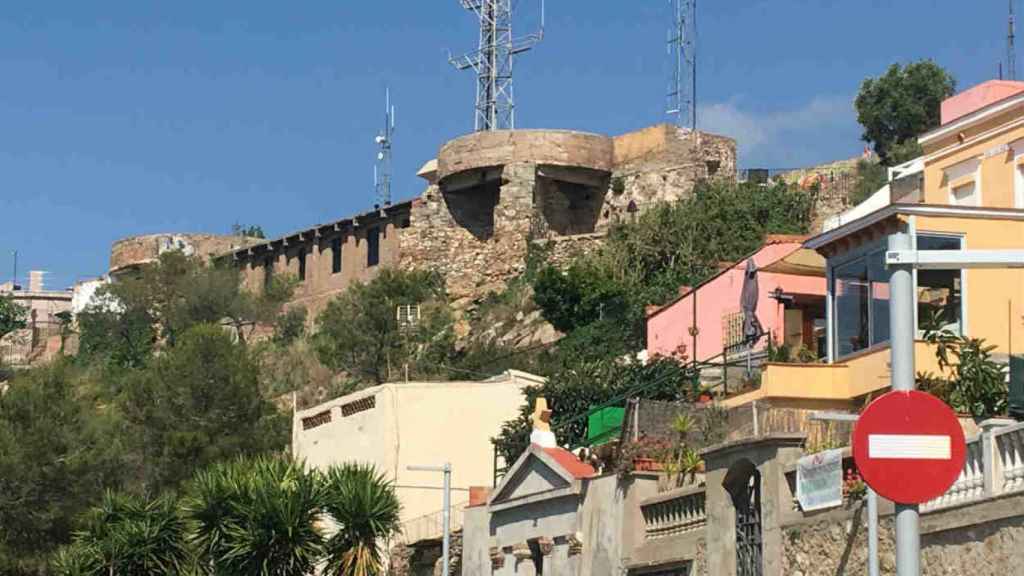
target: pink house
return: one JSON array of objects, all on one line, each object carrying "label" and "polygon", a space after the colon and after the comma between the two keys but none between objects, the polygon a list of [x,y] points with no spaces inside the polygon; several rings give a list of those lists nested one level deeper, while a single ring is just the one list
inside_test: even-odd
[{"label": "pink house", "polygon": [[[815,252],[802,247],[805,236],[770,235],[755,253],[735,263],[724,265],[721,271],[693,289],[681,288],[679,297],[665,306],[648,308],[646,327],[648,357],[673,355],[681,352],[688,358],[693,358],[694,337],[691,331],[695,297],[697,313],[696,358],[700,361],[712,360],[731,348],[734,353],[742,341],[743,317],[740,304],[746,261],[752,257],[758,269],[758,293],[757,316],[764,330],[778,343],[785,342],[795,349],[803,346],[816,353],[824,347],[825,303],[826,288],[824,259]],[[754,349],[767,347],[767,339],[762,339]]]}]

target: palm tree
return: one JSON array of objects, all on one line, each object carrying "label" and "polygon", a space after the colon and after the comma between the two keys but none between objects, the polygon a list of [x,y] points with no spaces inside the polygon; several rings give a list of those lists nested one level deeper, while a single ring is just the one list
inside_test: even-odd
[{"label": "palm tree", "polygon": [[82,531],[75,533],[73,542],[58,553],[54,560],[54,572],[62,576],[146,576],[157,574],[172,576],[188,573],[192,565],[192,557],[187,545],[185,521],[178,512],[176,501],[169,496],[148,500],[131,495],[107,492],[100,504],[86,512]]},{"label": "palm tree", "polygon": [[321,489],[318,474],[305,472],[302,465],[285,458],[273,457],[238,458],[216,464],[197,474],[190,484],[184,506],[185,514],[192,523],[192,542],[196,548],[201,565],[209,574],[257,576],[305,576],[312,573],[323,552],[323,539],[315,524],[320,513]]},{"label": "palm tree", "polygon": [[324,476],[324,509],[338,530],[326,542],[326,574],[333,576],[376,576],[382,572],[384,562],[380,543],[399,532],[401,506],[393,485],[383,474],[379,474],[372,465],[344,464],[329,469]]}]

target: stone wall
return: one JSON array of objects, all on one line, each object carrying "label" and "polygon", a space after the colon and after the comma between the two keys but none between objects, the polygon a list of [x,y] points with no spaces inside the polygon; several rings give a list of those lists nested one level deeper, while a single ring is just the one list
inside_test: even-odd
[{"label": "stone wall", "polygon": [[155,261],[164,252],[178,250],[189,256],[193,255],[206,259],[233,250],[261,242],[262,240],[233,235],[191,234],[187,233],[165,233],[130,237],[115,242],[111,248],[109,273],[114,275],[137,266]]},{"label": "stone wall", "polygon": [[442,182],[454,175],[478,169],[520,163],[543,164],[572,167],[584,167],[596,170],[609,171],[612,163],[614,142],[610,137],[589,133],[560,130],[500,130],[477,132],[454,139],[444,144],[438,154],[438,177]]},{"label": "stone wall", "polygon": [[633,220],[645,209],[659,202],[672,202],[687,197],[701,178],[735,178],[735,141],[724,137],[690,131],[669,125],[660,125],[613,138],[576,132],[535,130],[473,134],[456,139],[441,147],[436,168],[420,174],[430,182],[425,192],[413,202],[409,228],[401,232],[401,267],[429,268],[446,275],[448,291],[458,305],[466,306],[492,292],[502,292],[508,281],[525,270],[528,242],[550,242],[550,260],[559,266],[597,248],[612,226]]},{"label": "stone wall", "polygon": [[606,235],[601,233],[583,234],[565,237],[550,238],[549,242],[540,244],[545,253],[548,262],[561,268],[569,265],[573,260],[586,255],[595,251],[600,247]]},{"label": "stone wall", "polygon": [[[1007,576],[1020,573],[1024,564],[1024,494],[926,514],[921,521],[922,571],[923,576],[957,575],[988,576]],[[867,543],[866,514],[864,508],[858,504],[847,517],[785,527],[783,574],[797,576],[825,576],[858,575],[867,573]],[[879,524],[879,563],[881,575],[895,574],[895,553],[892,515],[883,515]]]},{"label": "stone wall", "polygon": [[409,229],[402,231],[400,238],[400,268],[420,268],[438,271],[446,277],[449,295],[457,305],[465,304],[490,292],[502,292],[508,280],[524,271],[533,214],[533,193],[536,169],[532,163],[517,163],[503,166],[500,172],[500,189],[495,190],[495,183],[484,183],[478,186],[448,191],[438,185],[431,185],[412,205]]},{"label": "stone wall", "polygon": [[[389,576],[444,576],[442,542],[433,540],[428,542],[422,542],[411,544],[398,544],[391,548],[389,555]],[[449,569],[448,576],[459,576],[462,572],[462,531],[456,531],[451,534],[449,553]]]}]

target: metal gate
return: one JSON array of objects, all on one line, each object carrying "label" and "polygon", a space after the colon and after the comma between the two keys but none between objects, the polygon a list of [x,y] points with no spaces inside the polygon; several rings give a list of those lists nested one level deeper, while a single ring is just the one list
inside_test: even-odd
[{"label": "metal gate", "polygon": [[734,494],[733,501],[736,513],[735,520],[736,532],[737,576],[762,576],[762,537],[761,514],[761,474],[755,467],[738,493]]}]

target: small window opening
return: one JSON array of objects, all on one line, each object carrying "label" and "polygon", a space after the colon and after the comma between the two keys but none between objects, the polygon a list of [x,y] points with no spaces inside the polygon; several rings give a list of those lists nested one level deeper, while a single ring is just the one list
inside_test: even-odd
[{"label": "small window opening", "polygon": [[342,272],[342,240],[339,236],[331,240],[332,262],[332,274],[336,274]]},{"label": "small window opening", "polygon": [[274,272],[274,257],[267,257],[264,262],[264,287],[269,288],[272,284]]},{"label": "small window opening", "polygon": [[306,252],[304,248],[301,248],[298,254],[298,277],[299,281],[304,281],[306,278]]},{"label": "small window opening", "polygon": [[304,430],[308,430],[331,422],[332,420],[331,412],[327,410],[308,417],[302,418],[302,425]]},{"label": "small window opening", "polygon": [[379,264],[380,256],[380,232],[378,228],[374,227],[367,231],[367,266],[372,267]]},{"label": "small window opening", "polygon": [[343,417],[348,417],[354,414],[365,411],[370,410],[375,408],[375,396],[368,396],[368,397],[353,401],[342,405],[341,409]]}]

